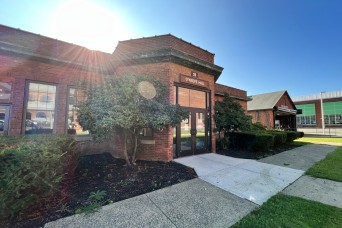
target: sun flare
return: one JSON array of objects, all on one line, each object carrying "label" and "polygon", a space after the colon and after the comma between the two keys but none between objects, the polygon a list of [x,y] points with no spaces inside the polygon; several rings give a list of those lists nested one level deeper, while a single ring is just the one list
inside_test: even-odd
[{"label": "sun flare", "polygon": [[130,34],[126,26],[119,13],[101,4],[85,0],[66,0],[57,8],[52,18],[50,29],[50,33],[54,37],[61,40],[81,45],[93,50],[98,50],[110,53],[114,50],[119,40],[130,39]]}]

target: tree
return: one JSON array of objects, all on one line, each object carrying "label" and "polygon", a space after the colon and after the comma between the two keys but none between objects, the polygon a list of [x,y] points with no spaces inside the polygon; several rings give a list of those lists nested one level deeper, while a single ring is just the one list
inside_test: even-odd
[{"label": "tree", "polygon": [[221,132],[225,135],[230,131],[235,131],[239,130],[243,131],[246,130],[250,130],[252,122],[250,116],[246,115],[241,105],[226,93],[224,95],[223,101],[215,101],[215,112],[214,117],[216,126],[216,130],[219,134],[219,139],[220,143],[222,142],[221,137]]},{"label": "tree", "polygon": [[[106,79],[101,83],[94,85],[90,85],[82,86],[87,99],[78,106],[78,120],[80,124],[84,129],[89,130],[94,139],[99,142],[113,138],[115,134],[121,134],[124,146],[124,154],[127,165],[135,164],[138,142],[138,138],[140,131],[144,128],[162,129],[169,125],[174,126],[187,117],[187,113],[178,105],[172,105],[168,100],[168,87],[156,79],[145,76],[139,76],[126,75],[119,77],[111,77]],[[128,153],[127,138],[133,138],[133,153],[131,159]]]}]

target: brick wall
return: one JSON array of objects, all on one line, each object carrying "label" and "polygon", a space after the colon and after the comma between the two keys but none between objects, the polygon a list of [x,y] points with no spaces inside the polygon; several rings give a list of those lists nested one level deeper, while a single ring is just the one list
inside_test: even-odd
[{"label": "brick wall", "polygon": [[62,134],[66,132],[66,121],[68,86],[73,86],[77,81],[85,79],[91,81],[95,81],[102,77],[100,74],[89,72],[66,66],[59,66],[17,57],[0,55],[0,80],[3,81],[11,79],[12,85],[12,101],[9,103],[10,107],[9,134],[14,135],[21,134],[23,126],[24,118],[25,95],[26,83],[31,81],[31,82],[52,84],[57,86],[57,94],[56,98],[54,132]]},{"label": "brick wall", "polygon": [[267,127],[267,129],[273,129],[274,127],[274,117],[273,110],[259,110],[257,111],[248,111],[248,115],[252,116],[252,122],[254,123],[259,122],[263,124],[263,125]]},{"label": "brick wall", "polygon": [[172,49],[180,51],[186,54],[202,60],[206,61],[210,63],[214,63],[214,54],[211,53],[199,47],[195,46],[190,43],[169,34],[170,35],[163,35],[159,36],[135,39],[124,41],[120,41],[117,46],[115,50],[115,54],[123,56],[126,56],[133,53],[139,53],[153,51],[163,49]]},{"label": "brick wall", "polygon": [[[242,107],[246,114],[247,112],[247,100],[244,100],[248,98],[247,96],[247,92],[246,91],[231,87],[216,83],[215,86],[215,101],[223,101],[223,95],[220,95],[226,93],[233,97],[235,101],[239,103]],[[241,99],[238,98],[243,98]]]},{"label": "brick wall", "polygon": [[280,107],[281,106],[286,106],[291,109],[295,109],[295,107],[291,99],[287,94],[286,92],[279,100],[276,104],[276,106]]}]

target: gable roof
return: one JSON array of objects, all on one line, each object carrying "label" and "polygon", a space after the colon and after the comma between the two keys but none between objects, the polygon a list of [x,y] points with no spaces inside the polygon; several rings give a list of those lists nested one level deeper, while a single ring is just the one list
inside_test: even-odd
[{"label": "gable roof", "polygon": [[285,90],[281,91],[255,95],[251,96],[252,100],[247,102],[247,109],[248,111],[257,110],[274,109],[273,108],[284,94],[288,92]]}]

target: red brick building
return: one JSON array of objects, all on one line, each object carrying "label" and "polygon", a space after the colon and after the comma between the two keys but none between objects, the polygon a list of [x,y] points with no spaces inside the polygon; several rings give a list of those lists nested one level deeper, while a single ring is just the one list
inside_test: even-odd
[{"label": "red brick building", "polygon": [[[215,83],[224,68],[214,64],[214,54],[174,36],[169,34],[120,42],[112,54],[89,50],[83,47],[20,30],[0,25],[0,134],[16,135],[21,134],[36,134],[43,133],[62,134],[73,133],[79,140],[84,141],[83,146],[84,150],[101,152],[106,151],[112,152],[114,156],[121,157],[122,142],[119,134],[114,142],[99,144],[92,143],[87,132],[78,124],[76,106],[78,101],[82,100],[83,96],[76,88],[76,82],[82,80],[97,82],[108,76],[119,76],[127,73],[135,75],[146,75],[155,77],[169,86],[169,98],[170,102],[179,104],[189,111],[189,118],[181,123],[174,129],[169,127],[161,131],[145,129],[140,139],[141,149],[138,159],[160,160],[167,161],[171,160],[175,157],[206,152],[216,152],[215,136],[213,132],[214,125],[213,114],[214,101],[219,99],[223,92],[227,92],[240,101],[244,108],[247,100],[246,92],[221,85]],[[218,87],[218,93],[214,92]]]},{"label": "red brick building", "polygon": [[[342,91],[336,91],[334,92],[323,92],[319,94],[315,94],[296,97],[293,98],[294,102],[298,108],[302,110],[301,114],[297,116],[297,121],[298,127],[303,128],[320,128],[325,127],[330,128],[342,128]],[[322,113],[324,116],[324,126],[322,120]]]},{"label": "red brick building", "polygon": [[215,101],[222,101],[223,99],[224,93],[227,93],[239,103],[245,111],[247,114],[247,102],[251,100],[251,98],[247,96],[247,92],[243,90],[231,87],[216,83],[215,86]]},{"label": "red brick building", "polygon": [[251,96],[252,100],[248,101],[247,106],[248,111],[248,115],[252,116],[253,123],[259,122],[265,126],[269,129],[287,129],[296,130],[296,119],[297,109],[287,91],[279,91],[277,92],[268,93],[256,95]]}]

